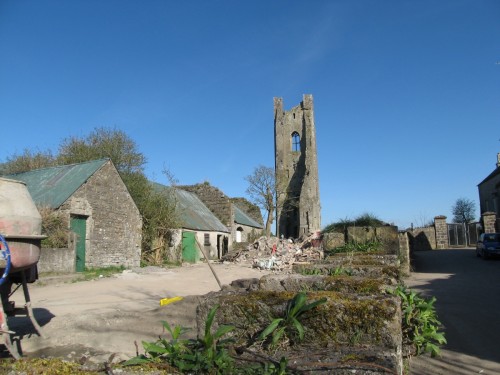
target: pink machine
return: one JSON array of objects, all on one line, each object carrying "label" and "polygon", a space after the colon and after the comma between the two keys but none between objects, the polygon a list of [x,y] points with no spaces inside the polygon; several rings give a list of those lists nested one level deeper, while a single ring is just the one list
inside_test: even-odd
[{"label": "pink machine", "polygon": [[[17,347],[12,344],[11,335],[16,333],[8,329],[7,316],[25,315],[29,318],[38,334],[42,336],[41,328],[35,319],[31,305],[27,284],[35,281],[38,277],[37,266],[40,256],[41,240],[45,237],[41,235],[41,217],[24,183],[10,179],[0,178],[0,295],[2,302],[0,306],[0,332],[4,344],[13,357],[17,359],[20,357]],[[22,285],[26,304],[23,308],[16,308],[14,302],[9,300],[10,296]],[[17,287],[12,291],[14,283]]]}]

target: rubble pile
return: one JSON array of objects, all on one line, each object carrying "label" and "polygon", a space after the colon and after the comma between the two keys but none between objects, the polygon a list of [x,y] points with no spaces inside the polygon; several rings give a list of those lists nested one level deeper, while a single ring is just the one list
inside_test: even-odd
[{"label": "rubble pile", "polygon": [[302,240],[286,239],[274,237],[268,238],[264,236],[259,238],[242,250],[229,253],[222,257],[221,262],[232,262],[239,263],[250,262],[254,268],[264,269],[278,271],[286,271],[292,269],[293,264],[308,263],[314,261],[322,260],[324,256],[321,244],[321,232],[316,232]]}]

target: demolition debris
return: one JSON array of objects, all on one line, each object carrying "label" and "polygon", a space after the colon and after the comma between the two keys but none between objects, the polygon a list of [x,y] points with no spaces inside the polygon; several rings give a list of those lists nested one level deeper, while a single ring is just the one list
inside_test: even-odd
[{"label": "demolition debris", "polygon": [[221,262],[247,263],[251,262],[252,267],[261,269],[279,271],[286,271],[291,270],[293,264],[310,262],[324,259],[324,254],[322,246],[322,236],[320,232],[316,232],[303,240],[281,239],[274,237],[269,238],[265,237],[261,237],[252,243],[248,245],[245,249],[229,253],[222,257]]}]

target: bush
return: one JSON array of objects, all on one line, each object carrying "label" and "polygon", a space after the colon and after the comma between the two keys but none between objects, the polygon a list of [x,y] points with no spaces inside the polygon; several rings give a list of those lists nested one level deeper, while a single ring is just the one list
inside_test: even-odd
[{"label": "bush", "polygon": [[433,358],[440,353],[440,346],[447,343],[443,332],[440,332],[441,323],[438,319],[434,304],[437,301],[435,297],[428,299],[423,298],[415,292],[407,289],[403,286],[399,286],[389,293],[401,297],[401,306],[403,314],[402,330],[403,334],[403,344],[407,346],[414,346],[417,355],[429,352]]},{"label": "bush", "polygon": [[373,214],[369,213],[365,213],[352,220],[347,218],[330,224],[325,227],[322,232],[324,233],[333,232],[344,233],[348,227],[379,227],[389,225],[377,217]]},{"label": "bush", "polygon": [[67,227],[67,223],[63,219],[59,213],[55,211],[48,207],[38,207],[38,210],[41,216],[42,220],[42,234],[47,236],[47,238],[41,241],[41,246],[44,248],[66,248],[68,245],[68,239],[69,231]]}]

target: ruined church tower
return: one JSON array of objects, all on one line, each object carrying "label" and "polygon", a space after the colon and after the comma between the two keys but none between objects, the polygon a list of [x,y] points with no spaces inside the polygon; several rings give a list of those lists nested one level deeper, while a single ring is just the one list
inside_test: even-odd
[{"label": "ruined church tower", "polygon": [[321,229],[321,222],[316,138],[312,95],[303,95],[303,101],[297,106],[288,111],[284,111],[282,98],[274,98],[275,156],[275,166],[277,187],[277,236],[291,237],[296,238],[307,235],[312,232]]}]

